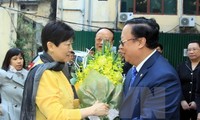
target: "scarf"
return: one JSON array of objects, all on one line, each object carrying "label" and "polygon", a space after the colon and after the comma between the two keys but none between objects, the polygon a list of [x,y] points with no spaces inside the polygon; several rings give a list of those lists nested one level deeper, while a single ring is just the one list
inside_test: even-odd
[{"label": "scarf", "polygon": [[39,64],[37,65],[29,71],[24,87],[23,96],[21,111],[20,116],[20,120],[35,120],[36,118],[36,108],[35,99],[38,87],[40,80],[40,79],[42,75],[45,70],[62,71],[63,68],[65,63],[59,62],[54,62],[54,60],[48,54],[44,52],[40,57],[43,62],[43,64]]},{"label": "scarf", "polygon": [[[8,71],[7,72],[7,76],[9,79],[13,79],[15,80],[13,81],[18,81],[18,80],[18,76],[19,77],[22,79],[20,80],[19,81],[23,80],[21,81],[25,81],[28,71],[26,69],[22,68],[21,70],[17,70],[11,65],[10,64]],[[24,82],[20,83],[23,85],[24,85]],[[17,77],[13,77],[13,76],[17,75]],[[15,78],[16,78],[17,78],[16,80]]]}]

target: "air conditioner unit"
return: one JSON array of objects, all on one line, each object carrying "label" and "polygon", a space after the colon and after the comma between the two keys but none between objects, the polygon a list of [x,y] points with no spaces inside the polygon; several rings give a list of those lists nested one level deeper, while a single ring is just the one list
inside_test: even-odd
[{"label": "air conditioner unit", "polygon": [[181,18],[180,16],[179,26],[182,27],[194,27],[195,25],[195,17],[193,16],[182,16]]},{"label": "air conditioner unit", "polygon": [[129,20],[133,18],[133,13],[131,12],[120,12],[119,15],[119,22],[127,22],[125,21]]}]

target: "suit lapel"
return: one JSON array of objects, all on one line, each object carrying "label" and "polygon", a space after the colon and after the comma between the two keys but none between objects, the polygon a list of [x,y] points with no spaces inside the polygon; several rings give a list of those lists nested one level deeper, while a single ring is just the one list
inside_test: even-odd
[{"label": "suit lapel", "polygon": [[136,87],[145,75],[148,71],[148,69],[142,69],[144,70],[140,70],[140,71],[137,75],[133,85],[133,87]]},{"label": "suit lapel", "polygon": [[126,77],[124,84],[124,86],[123,90],[124,94],[127,94],[131,80],[132,76],[131,72],[132,74],[132,70],[130,68],[129,70]]},{"label": "suit lapel", "polygon": [[[157,51],[143,64],[143,65],[139,72],[138,73],[136,77],[132,88],[129,90],[128,91],[125,97],[124,98],[123,103],[122,101],[122,105],[126,100],[134,91],[142,80],[143,80],[144,76],[148,73],[150,67],[153,65],[160,55]],[[129,85],[131,77],[132,77],[132,74],[130,73],[130,69],[127,75],[126,82],[128,83],[125,83]],[[123,87],[127,87],[127,85],[126,85]],[[136,95],[135,97],[137,97]]]}]

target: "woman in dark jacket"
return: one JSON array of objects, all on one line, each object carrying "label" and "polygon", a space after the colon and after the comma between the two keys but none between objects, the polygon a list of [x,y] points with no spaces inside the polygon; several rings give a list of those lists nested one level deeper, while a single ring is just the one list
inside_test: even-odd
[{"label": "woman in dark jacket", "polygon": [[[200,120],[200,81],[198,78],[196,91],[195,97],[196,95],[195,99],[197,106],[197,120]],[[199,71],[198,77],[199,79],[200,77],[200,69],[197,70]]]},{"label": "woman in dark jacket", "polygon": [[199,75],[200,63],[200,45],[199,41],[193,41],[188,44],[187,53],[189,59],[178,66],[177,71],[179,75],[181,82],[183,97],[182,95],[181,106],[180,116],[181,120],[196,120],[197,118],[197,105],[195,101],[195,93],[197,82],[198,81],[200,80]]}]

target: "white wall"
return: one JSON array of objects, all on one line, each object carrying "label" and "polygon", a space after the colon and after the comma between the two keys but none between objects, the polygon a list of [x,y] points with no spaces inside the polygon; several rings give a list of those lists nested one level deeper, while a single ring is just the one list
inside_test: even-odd
[{"label": "white wall", "polygon": [[[5,9],[1,7],[0,8],[0,22],[1,20],[0,25],[0,46],[1,44],[0,51],[0,66],[2,66],[2,63],[4,59],[5,55],[7,51],[11,46],[16,39],[16,34],[15,29],[17,26],[16,22],[17,18],[16,20],[17,15],[16,13],[12,11],[12,12],[7,9]],[[6,4],[3,6],[7,7],[8,5]],[[11,19],[12,17],[12,21],[11,23]]]},{"label": "white wall", "polygon": [[[116,14],[116,0],[101,1],[95,0],[72,0],[74,1],[68,0],[58,0],[58,4],[57,15],[58,18],[69,22],[77,23],[79,24],[69,24],[76,30],[86,30],[86,31],[94,30],[98,29],[94,26],[104,27],[107,27],[114,28],[115,24]],[[90,25],[88,26],[84,26],[80,24]]]}]

